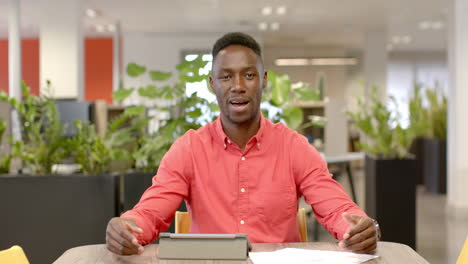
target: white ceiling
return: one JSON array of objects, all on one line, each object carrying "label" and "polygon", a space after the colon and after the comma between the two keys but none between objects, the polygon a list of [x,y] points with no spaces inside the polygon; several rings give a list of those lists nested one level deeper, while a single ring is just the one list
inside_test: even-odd
[{"label": "white ceiling", "polygon": [[[362,48],[365,34],[370,31],[387,30],[390,43],[393,36],[409,35],[412,39],[411,43],[396,45],[395,50],[444,50],[447,40],[445,27],[440,30],[419,30],[418,25],[421,21],[432,20],[441,21],[446,25],[450,0],[269,0],[238,0],[234,1],[220,0],[83,0],[85,8],[97,9],[101,15],[92,19],[83,15],[83,21],[88,35],[99,35],[93,28],[94,24],[110,23],[121,20],[123,32],[180,33],[207,33],[235,31],[243,31],[263,35],[265,45],[280,46],[310,45],[321,46],[339,46],[353,48]],[[39,3],[47,0],[21,0],[23,36],[37,36]],[[0,0],[0,37],[6,38],[7,34],[8,0]],[[266,17],[261,15],[261,8],[268,5],[274,8],[282,5],[286,6],[287,12],[284,16],[272,15]],[[263,32],[258,29],[259,22],[280,22],[280,30]]]}]

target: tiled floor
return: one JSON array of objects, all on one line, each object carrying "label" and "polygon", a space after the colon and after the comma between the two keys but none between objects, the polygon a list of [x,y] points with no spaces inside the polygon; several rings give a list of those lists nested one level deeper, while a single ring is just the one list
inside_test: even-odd
[{"label": "tiled floor", "polygon": [[[455,263],[461,249],[465,240],[468,235],[468,212],[464,212],[449,210],[446,205],[446,195],[441,195],[431,194],[425,191],[424,187],[421,186],[417,188],[417,252],[426,259],[429,263],[438,264],[450,264]],[[353,169],[353,176],[357,193],[358,205],[364,206],[364,177],[362,169]],[[325,229],[323,229],[320,225],[320,232],[319,241],[336,241]],[[308,224],[309,240],[313,237],[312,231],[313,227],[313,217],[311,217]],[[338,179],[347,191],[349,189],[349,184],[345,176]]]}]

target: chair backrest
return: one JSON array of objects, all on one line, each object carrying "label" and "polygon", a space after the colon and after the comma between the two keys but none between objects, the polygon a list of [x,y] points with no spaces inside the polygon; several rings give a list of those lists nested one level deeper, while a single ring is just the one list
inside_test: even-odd
[{"label": "chair backrest", "polygon": [[[189,233],[190,231],[191,220],[188,212],[184,212],[176,211],[175,218],[175,233]],[[306,213],[304,208],[299,208],[298,211],[297,218],[301,242],[308,242],[307,230]]]},{"label": "chair backrest", "polygon": [[20,246],[15,245],[8,249],[1,251],[0,252],[0,263],[5,263],[24,264],[29,264],[29,262],[24,252]]},{"label": "chair backrest", "polygon": [[456,264],[468,264],[468,236],[467,238],[462,249],[457,261]]}]

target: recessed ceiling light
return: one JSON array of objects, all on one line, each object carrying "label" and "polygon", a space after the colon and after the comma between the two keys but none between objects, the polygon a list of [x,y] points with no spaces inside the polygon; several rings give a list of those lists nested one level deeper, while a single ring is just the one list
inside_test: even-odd
[{"label": "recessed ceiling light", "polygon": [[272,7],[270,6],[267,6],[263,7],[261,13],[263,14],[261,15],[267,16],[271,14],[272,12]]},{"label": "recessed ceiling light", "polygon": [[392,42],[395,44],[399,44],[401,41],[401,37],[399,36],[393,36],[392,38]]},{"label": "recessed ceiling light", "polygon": [[386,46],[387,51],[392,51],[394,47],[393,46],[390,42],[388,45],[387,43],[387,48]]},{"label": "recessed ceiling light", "polygon": [[358,61],[357,60],[356,58],[348,58],[344,57],[346,58],[288,58],[276,59],[275,61],[275,65],[280,66],[337,66],[352,65],[356,65]]},{"label": "recessed ceiling light", "polygon": [[423,21],[419,23],[419,28],[422,30],[426,30],[430,28],[431,26],[431,22],[429,21]]},{"label": "recessed ceiling light", "polygon": [[279,6],[278,8],[277,6],[276,13],[279,15],[284,15],[286,12],[286,7],[284,6]]},{"label": "recessed ceiling light", "polygon": [[444,26],[443,22],[439,21],[434,21],[432,24],[432,28],[437,30],[443,28]]},{"label": "recessed ceiling light", "polygon": [[407,36],[402,36],[401,38],[401,42],[405,44],[409,44],[412,40],[411,36],[405,35]]},{"label": "recessed ceiling light", "polygon": [[271,30],[275,31],[279,29],[280,25],[278,22],[273,22],[272,24],[271,22],[270,28],[271,26]]},{"label": "recessed ceiling light", "polygon": [[97,32],[104,32],[105,30],[104,26],[102,25],[96,25],[95,27]]},{"label": "recessed ceiling light", "polygon": [[97,11],[93,9],[86,9],[85,13],[87,14],[85,15],[91,18],[95,18],[97,15]]},{"label": "recessed ceiling light", "polygon": [[259,30],[264,31],[266,30],[268,26],[266,22],[260,22],[258,25]]},{"label": "recessed ceiling light", "polygon": [[116,28],[117,27],[113,24],[108,24],[107,26],[107,30],[110,32],[115,32]]}]

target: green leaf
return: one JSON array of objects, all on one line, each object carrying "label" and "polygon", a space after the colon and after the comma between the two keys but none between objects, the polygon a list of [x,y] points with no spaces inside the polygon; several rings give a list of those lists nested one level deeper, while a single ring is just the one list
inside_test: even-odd
[{"label": "green leaf", "polygon": [[291,83],[288,76],[286,75],[278,75],[274,81],[273,79],[272,86],[272,95],[271,100],[272,104],[276,106],[280,106],[286,103],[288,99],[290,91],[291,91]]},{"label": "green leaf", "polygon": [[202,112],[200,108],[197,108],[194,110],[186,113],[187,115],[193,118],[197,118],[201,116],[202,114]]},{"label": "green leaf", "polygon": [[124,115],[129,116],[135,116],[140,115],[145,113],[146,109],[146,107],[144,106],[130,106],[125,109]]},{"label": "green leaf", "polygon": [[304,85],[303,87],[296,89],[293,90],[297,99],[300,100],[305,101],[309,101],[313,100],[314,101],[318,101],[320,98],[320,91],[311,87],[308,85]]},{"label": "green leaf", "polygon": [[127,98],[133,93],[134,89],[135,88],[131,88],[127,89],[122,88],[118,90],[114,92],[113,91],[112,97],[113,95],[113,100],[118,101],[116,102],[121,102],[125,100]]},{"label": "green leaf", "polygon": [[160,97],[160,93],[157,88],[156,86],[152,85],[147,85],[149,86],[139,88],[138,90],[138,94],[143,97],[154,99],[154,98],[158,98]]},{"label": "green leaf", "polygon": [[172,77],[172,73],[168,72],[152,71],[149,72],[150,78],[154,81],[163,81],[167,80]]},{"label": "green leaf", "polygon": [[132,77],[137,77],[145,73],[146,71],[146,67],[138,65],[135,63],[129,63],[126,70],[128,75]]},{"label": "green leaf", "polygon": [[294,130],[295,130],[300,126],[303,121],[303,113],[301,109],[297,107],[295,107],[291,108],[283,109],[283,117],[288,127]]}]

